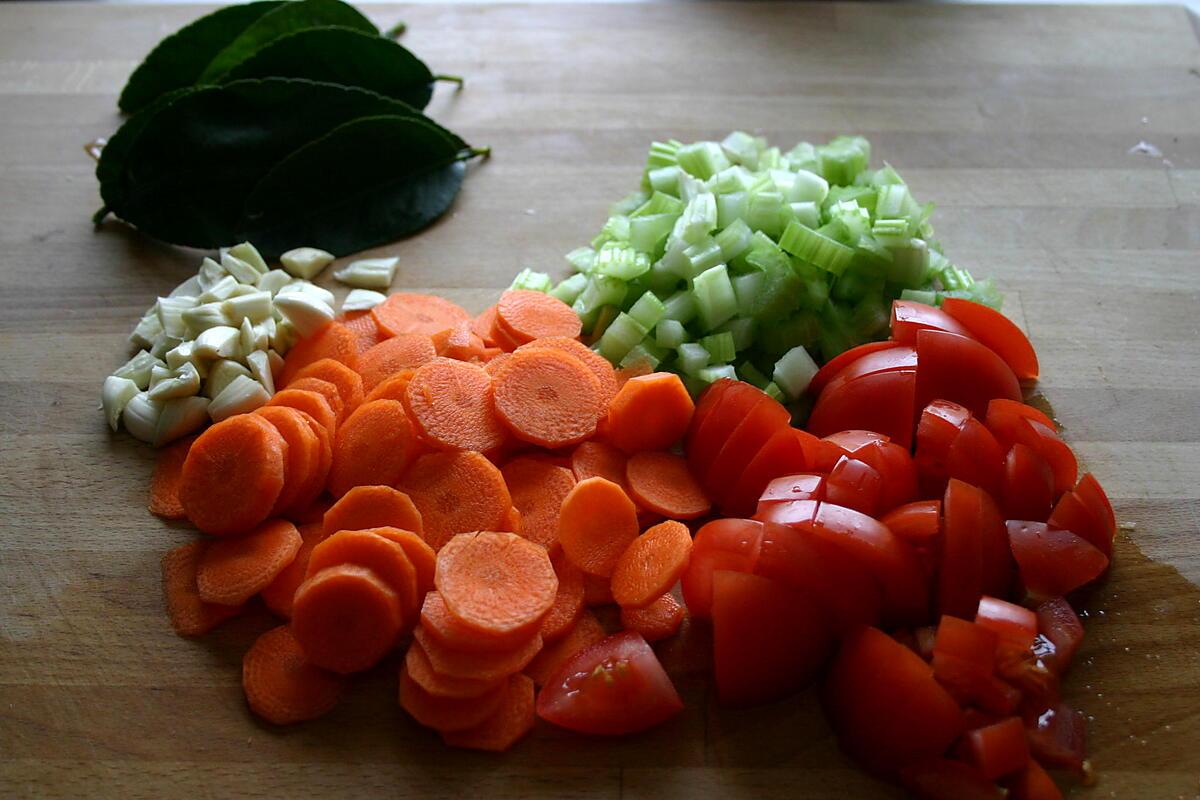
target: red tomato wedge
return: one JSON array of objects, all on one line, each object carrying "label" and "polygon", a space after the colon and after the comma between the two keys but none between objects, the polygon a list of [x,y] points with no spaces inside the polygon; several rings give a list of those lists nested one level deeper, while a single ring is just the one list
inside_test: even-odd
[{"label": "red tomato wedge", "polygon": [[1023,652],[1029,651],[1038,633],[1038,621],[1035,613],[1027,608],[990,596],[985,596],[980,599],[975,619],[976,623],[993,631],[997,636],[1002,648]]},{"label": "red tomato wedge", "polygon": [[771,398],[753,385],[739,381],[733,381],[724,388],[711,410],[697,428],[688,446],[687,457],[694,474],[702,477],[707,475],[708,471],[736,428],[744,421],[760,400]]},{"label": "red tomato wedge", "polygon": [[625,632],[608,637],[572,656],[543,687],[537,698],[536,710],[539,717],[560,727],[586,734],[622,735],[641,731],[662,723],[683,709],[683,703],[654,652],[639,633]]},{"label": "red tomato wedge", "polygon": [[801,473],[778,477],[769,482],[760,495],[758,502],[758,511],[763,511],[765,507],[795,500],[807,500],[820,501],[825,499],[826,476],[814,473]]},{"label": "red tomato wedge", "polygon": [[890,511],[880,519],[895,535],[915,546],[924,547],[933,544],[941,533],[942,500],[923,500],[902,505]]},{"label": "red tomato wedge", "polygon": [[813,681],[831,653],[833,640],[821,610],[806,596],[776,581],[755,575],[729,571],[717,571],[713,577],[713,605],[712,612],[715,679],[718,697],[724,704],[749,705],[780,699],[804,689]]},{"label": "red tomato wedge", "polygon": [[836,444],[849,454],[853,454],[862,448],[874,443],[891,441],[888,436],[874,431],[866,430],[844,430],[825,437],[826,441]]},{"label": "red tomato wedge", "polygon": [[975,339],[969,330],[940,308],[913,301],[893,300],[890,327],[892,340],[896,343],[915,346],[918,332],[927,329],[943,331]]},{"label": "red tomato wedge", "polygon": [[813,535],[811,521],[806,527],[796,528],[772,524],[764,524],[761,549],[755,569],[756,574],[775,580],[810,597],[828,616],[830,627],[838,633],[860,626],[878,624],[883,603],[880,585],[855,559],[840,548]]},{"label": "red tomato wedge", "polygon": [[990,349],[973,339],[942,331],[926,329],[917,333],[917,361],[915,395],[915,408],[922,409],[931,401],[941,399],[959,403],[980,418],[985,417],[988,403],[995,398],[1021,400],[1021,390],[1018,380],[1006,363]]},{"label": "red tomato wedge", "polygon": [[972,417],[965,422],[949,451],[947,459],[948,478],[955,478],[979,487],[994,497],[1001,497],[1004,485],[1005,461],[1005,450],[983,423]]},{"label": "red tomato wedge", "polygon": [[868,464],[879,473],[883,480],[878,509],[883,512],[914,499],[917,493],[917,470],[908,449],[891,442],[887,436],[873,431],[847,430],[826,437],[826,441],[835,443],[855,458]]},{"label": "red tomato wedge", "polygon": [[1025,381],[1036,380],[1039,376],[1039,365],[1036,353],[1029,339],[1015,324],[1001,313],[987,306],[959,298],[946,298],[940,309],[968,330],[972,335],[999,355],[1010,367],[1018,379]]},{"label": "red tomato wedge", "polygon": [[812,472],[828,473],[841,456],[847,454],[844,448],[833,441],[817,437],[807,431],[797,430],[798,437],[804,450],[807,463],[807,469]]},{"label": "red tomato wedge", "polygon": [[1002,721],[967,733],[964,742],[968,760],[978,768],[985,778],[993,781],[1026,768],[1031,758],[1022,721],[1017,717],[1010,717]]},{"label": "red tomato wedge", "polygon": [[712,383],[702,392],[697,400],[688,431],[685,436],[684,442],[685,450],[690,452],[695,436],[706,424],[711,413],[719,404],[725,392],[737,383],[734,379],[722,378]]},{"label": "red tomato wedge", "polygon": [[935,659],[940,655],[956,658],[972,665],[986,675],[990,675],[994,671],[997,637],[995,632],[976,623],[950,616],[943,616],[939,622],[936,633],[933,651]]},{"label": "red tomato wedge", "polygon": [[867,429],[883,433],[901,447],[908,448],[912,442],[914,423],[913,400],[916,384],[916,370],[901,369],[867,374],[841,384],[840,378],[829,386],[820,396],[809,419],[808,428],[811,433],[821,437],[847,429]]},{"label": "red tomato wedge", "polygon": [[852,509],[873,517],[877,515],[883,488],[883,480],[880,474],[870,465],[849,456],[843,456],[837,462],[825,481],[825,500],[832,503]]},{"label": "red tomato wedge", "polygon": [[1095,477],[1090,473],[1085,473],[1080,479],[1075,488],[1075,493],[1084,504],[1104,525],[1110,541],[1115,537],[1117,528],[1114,510],[1107,495]]},{"label": "red tomato wedge", "polygon": [[934,400],[923,409],[919,418],[916,431],[915,463],[918,473],[921,492],[926,495],[944,494],[945,484],[949,477],[949,462],[950,452],[962,428],[972,416],[966,408],[956,403],[943,400]]},{"label": "red tomato wedge", "polygon": [[1029,591],[1040,597],[1064,596],[1099,577],[1108,567],[1109,559],[1089,542],[1070,531],[1051,528],[1043,523],[1009,520],[1007,526],[1011,548],[1017,563],[1022,581]]},{"label": "red tomato wedge", "polygon": [[1046,522],[1051,527],[1070,531],[1086,540],[1098,549],[1106,556],[1111,556],[1112,540],[1104,523],[1088,507],[1074,490],[1062,495]]},{"label": "red tomato wedge", "polygon": [[1001,399],[995,399],[989,405],[989,412],[1006,413],[1038,422],[1055,430],[1056,426],[1051,418],[1038,409],[1023,402]]},{"label": "red tomato wedge", "polygon": [[1010,547],[1004,518],[991,496],[985,491],[979,489],[979,516],[977,522],[980,534],[983,561],[981,574],[983,595],[1006,596],[1012,592],[1016,570],[1016,566]]},{"label": "red tomato wedge", "polygon": [[983,590],[983,538],[978,524],[981,514],[981,490],[958,480],[950,480],[943,501],[944,522],[942,556],[938,581],[938,606],[940,614],[947,614],[966,619],[974,618]]},{"label": "red tomato wedge", "polygon": [[[918,365],[915,347],[904,345],[895,345],[869,353],[849,363],[827,384],[823,393],[834,389],[863,376],[887,372],[916,370]],[[870,430],[877,430],[873,428],[866,428]]]},{"label": "red tomato wedge", "polygon": [[1032,756],[1045,767],[1067,769],[1079,773],[1083,773],[1086,756],[1086,721],[1083,714],[1064,703],[1059,703],[1039,713],[1033,719],[1026,719],[1026,733]]},{"label": "red tomato wedge", "polygon": [[841,370],[861,357],[879,351],[896,347],[896,343],[889,341],[881,341],[879,342],[868,342],[845,351],[826,362],[813,377],[807,388],[808,393],[815,397],[819,395],[828,383],[841,372]]},{"label": "red tomato wedge", "polygon": [[693,541],[693,547],[687,569],[681,577],[681,588],[685,602],[693,618],[710,619],[712,605],[713,573],[719,570],[753,572],[759,558],[763,537],[763,527],[760,522],[738,519],[719,519],[708,523],[699,529]]},{"label": "red tomato wedge", "polygon": [[871,769],[885,774],[926,759],[941,756],[962,731],[963,720],[959,705],[934,679],[931,667],[911,650],[876,628],[860,628],[845,638],[828,674],[823,690],[823,697],[828,717],[842,747],[854,758]]},{"label": "red tomato wedge", "polygon": [[788,427],[777,431],[762,447],[746,467],[736,482],[733,492],[727,496],[727,503],[721,507],[724,514],[734,517],[753,514],[760,497],[772,480],[780,476],[804,472],[808,464],[799,430]]},{"label": "red tomato wedge", "polygon": [[727,435],[725,441],[705,471],[699,473],[703,487],[725,512],[728,505],[728,496],[748,464],[771,437],[779,431],[790,427],[790,412],[779,402],[765,393],[761,395],[745,416]]},{"label": "red tomato wedge", "polygon": [[1059,675],[1065,674],[1082,642],[1084,635],[1084,629],[1078,616],[1065,598],[1051,598],[1038,606],[1036,613],[1037,627],[1049,646],[1043,648],[1039,656],[1045,665]]},{"label": "red tomato wedge", "polygon": [[1074,488],[1077,476],[1077,462],[1075,456],[1051,424],[1040,421],[1045,416],[1025,404],[994,401],[989,404],[985,422],[1002,446],[1009,447],[1016,443],[1022,443],[1037,451],[1051,467],[1055,479],[1054,497]]},{"label": "red tomato wedge", "polygon": [[899,774],[900,783],[919,800],[1002,800],[1005,796],[1001,789],[983,776],[977,768],[963,762],[940,758],[933,758],[904,767]]},{"label": "red tomato wedge", "polygon": [[1063,800],[1063,795],[1045,769],[1039,765],[1037,761],[1031,760],[1024,769],[1012,778],[1008,784],[1011,800]]},{"label": "red tomato wedge", "polygon": [[1023,519],[1043,521],[1049,516],[1054,496],[1054,475],[1045,459],[1033,448],[1021,443],[1014,443],[1008,452],[1005,461],[1004,489],[1002,493],[1004,515],[1009,519]]}]

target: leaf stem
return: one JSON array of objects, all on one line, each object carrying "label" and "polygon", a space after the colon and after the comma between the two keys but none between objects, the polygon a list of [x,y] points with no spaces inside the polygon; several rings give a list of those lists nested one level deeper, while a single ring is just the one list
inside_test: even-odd
[{"label": "leaf stem", "polygon": [[456,91],[461,91],[465,85],[465,81],[462,76],[441,74],[437,74],[433,76],[434,81],[440,81],[449,82],[457,84],[457,88]]},{"label": "leaf stem", "polygon": [[386,37],[394,40],[399,38],[407,31],[407,24],[403,21],[398,21],[390,28],[384,34]]},{"label": "leaf stem", "polygon": [[477,157],[481,157],[485,159],[490,158],[491,150],[491,146],[481,146],[477,147],[470,147],[462,151],[458,156],[458,160],[466,161]]}]

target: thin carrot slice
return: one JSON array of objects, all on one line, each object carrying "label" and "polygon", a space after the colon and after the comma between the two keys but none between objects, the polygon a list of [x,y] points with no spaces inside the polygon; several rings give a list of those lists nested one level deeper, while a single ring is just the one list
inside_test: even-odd
[{"label": "thin carrot slice", "polygon": [[654,642],[671,637],[678,631],[687,615],[686,609],[669,593],[661,596],[643,608],[622,608],[620,615],[621,624],[624,629],[640,633],[647,642]]},{"label": "thin carrot slice", "polygon": [[405,394],[405,406],[423,438],[435,448],[470,450],[487,453],[503,444],[507,434],[493,407],[492,377],[480,366],[447,358],[438,358],[420,367],[411,378]]},{"label": "thin carrot slice", "polygon": [[584,604],[587,609],[599,606],[610,605],[614,603],[611,587],[611,579],[590,575],[584,572]]},{"label": "thin carrot slice", "polygon": [[344,421],[346,413],[341,394],[337,386],[331,382],[314,377],[299,377],[290,383],[288,388],[295,390],[313,391],[323,396],[329,404],[334,413],[338,425]]},{"label": "thin carrot slice", "polygon": [[285,619],[290,619],[295,591],[305,579],[312,549],[326,537],[321,524],[317,522],[300,525],[298,529],[301,539],[301,545],[291,563],[281,571],[271,583],[260,592],[263,601],[272,612]]},{"label": "thin carrot slice", "polygon": [[[318,439],[318,452],[317,463],[311,475],[311,480],[308,486],[301,490],[293,506],[301,511],[291,511],[291,517],[297,517],[297,522],[307,522],[296,514],[302,514],[313,507],[324,492],[332,462],[333,444],[333,433],[322,425],[310,414],[300,410],[300,415]],[[320,521],[329,505],[325,501],[319,508],[321,516],[315,521]]]},{"label": "thin carrot slice", "polygon": [[627,484],[631,498],[641,507],[673,519],[695,519],[705,515],[712,509],[709,499],[692,474],[685,458],[668,452],[646,451],[634,454],[628,461],[626,470]]},{"label": "thin carrot slice", "polygon": [[307,578],[296,591],[293,607],[292,629],[308,660],[317,666],[342,674],[364,670],[379,662],[395,645],[403,624],[403,614],[399,596],[371,570],[357,565],[346,564],[327,568]]},{"label": "thin carrot slice", "polygon": [[553,677],[564,663],[578,652],[604,639],[608,635],[592,612],[585,611],[578,619],[568,634],[552,644],[548,645],[523,670],[538,686],[542,686]]},{"label": "thin carrot slice", "polygon": [[318,718],[336,707],[344,686],[344,679],[340,676],[321,669],[309,663],[289,627],[281,626],[261,634],[243,658],[242,681],[247,702],[254,713],[271,723],[285,725]]},{"label": "thin carrot slice", "polygon": [[477,698],[497,688],[498,683],[466,678],[455,678],[443,675],[435,671],[424,649],[419,642],[413,640],[406,653],[404,667],[409,677],[419,686],[432,696],[453,699],[466,699]]},{"label": "thin carrot slice", "polygon": [[557,541],[559,513],[563,501],[577,482],[572,471],[532,457],[517,457],[506,464],[501,471],[514,505],[518,511],[522,528],[521,535],[549,549]]},{"label": "thin carrot slice", "polygon": [[427,594],[434,589],[434,578],[436,567],[436,555],[419,534],[411,530],[402,529],[392,526],[381,526],[364,529],[368,532],[384,538],[399,545],[404,551],[415,570],[418,594],[418,605]]},{"label": "thin carrot slice", "polygon": [[434,590],[425,594],[419,619],[426,633],[445,649],[465,652],[488,653],[504,653],[519,649],[527,645],[532,635],[528,629],[514,631],[507,634],[497,634],[483,633],[465,625],[448,610],[440,592]]},{"label": "thin carrot slice", "polygon": [[303,417],[302,412],[286,406],[264,406],[252,412],[270,422],[283,437],[287,444],[286,455],[285,481],[270,516],[280,516],[294,508],[304,492],[312,485],[313,473],[319,468],[321,444],[315,431]]},{"label": "thin carrot slice", "polygon": [[506,353],[511,353],[521,346],[523,342],[512,335],[505,326],[503,326],[497,317],[493,319],[491,331],[491,338],[502,351]]},{"label": "thin carrot slice", "polygon": [[492,337],[492,329],[495,323],[496,315],[496,305],[492,305],[486,309],[474,318],[471,323],[471,327],[473,332],[480,337],[486,346],[491,347],[495,347],[495,341]]},{"label": "thin carrot slice", "polygon": [[381,331],[389,336],[411,333],[419,333],[429,336],[463,321],[468,321],[472,318],[465,310],[452,302],[438,296],[398,292],[391,295],[370,311]]},{"label": "thin carrot slice", "polygon": [[276,428],[261,416],[245,414],[231,417],[213,425],[201,434],[192,445],[182,468],[180,499],[190,521],[203,532],[215,535],[227,535],[247,532],[267,519],[284,485],[286,473],[287,444]]},{"label": "thin carrot slice", "polygon": [[532,730],[535,720],[535,697],[533,681],[526,676],[518,674],[510,677],[504,697],[496,711],[476,727],[460,731],[447,731],[442,734],[443,740],[448,746],[492,752],[502,752],[509,749]]},{"label": "thin carrot slice", "polygon": [[418,582],[415,569],[400,545],[370,531],[354,530],[341,530],[327,537],[314,548],[310,556],[306,577],[311,577],[325,568],[347,564],[359,565],[370,570],[396,593],[400,599],[403,615],[406,620],[414,620],[419,611]]},{"label": "thin carrot slice", "polygon": [[198,565],[196,578],[199,595],[204,601],[226,605],[237,605],[245,602],[271,584],[274,580],[294,559],[303,541],[295,526],[285,520],[270,520],[244,536],[225,538],[215,542],[206,550]]},{"label": "thin carrot slice", "polygon": [[521,671],[528,665],[542,648],[543,644],[541,637],[536,633],[517,649],[495,652],[472,652],[447,648],[430,635],[423,625],[418,625],[413,632],[413,637],[424,649],[435,671],[447,676],[494,682]]},{"label": "thin carrot slice", "polygon": [[686,570],[692,550],[692,539],[688,527],[676,521],[666,521],[651,528],[637,538],[622,555],[612,575],[612,589],[614,598],[622,607],[643,608],[670,590]]},{"label": "thin carrot slice", "polygon": [[568,305],[554,296],[541,292],[529,290],[509,290],[502,293],[496,307],[496,320],[517,342],[524,343],[542,338],[555,337],[577,338],[581,332],[581,321],[577,313]]},{"label": "thin carrot slice", "polygon": [[678,375],[671,373],[654,373],[629,379],[620,389],[609,405],[605,426],[605,437],[627,454],[648,450],[668,450],[687,433],[695,405]]},{"label": "thin carrot slice", "polygon": [[324,395],[314,391],[298,389],[284,389],[278,392],[268,401],[267,406],[285,406],[294,408],[308,414],[332,436],[336,433],[338,426],[337,416]]},{"label": "thin carrot slice", "polygon": [[485,346],[482,338],[473,332],[471,322],[464,321],[435,334],[431,338],[436,352],[438,356],[464,361],[477,360],[483,357]]},{"label": "thin carrot slice", "polygon": [[406,368],[400,370],[377,384],[366,396],[366,402],[379,399],[404,400],[408,384],[415,373],[416,368]]},{"label": "thin carrot slice", "polygon": [[485,346],[481,359],[484,363],[489,362],[500,355],[505,354],[503,350],[497,347]]},{"label": "thin carrot slice", "polygon": [[182,479],[182,468],[190,447],[197,437],[193,436],[175,442],[159,451],[150,484],[148,509],[151,513],[163,518],[177,520],[186,518],[186,514],[179,496]]},{"label": "thin carrot slice", "polygon": [[360,354],[381,341],[385,338],[375,321],[369,310],[363,311],[345,312],[341,323],[356,336],[357,349]]},{"label": "thin carrot slice", "polygon": [[223,605],[205,602],[201,599],[197,588],[196,575],[198,564],[209,545],[208,541],[196,540],[175,548],[164,554],[161,560],[162,579],[164,602],[171,625],[177,634],[183,636],[200,636],[243,610],[241,605]]},{"label": "thin carrot slice", "polygon": [[504,518],[500,523],[499,530],[523,535],[523,523],[522,516],[519,510],[514,506],[509,509]]},{"label": "thin carrot slice", "polygon": [[603,398],[599,382],[589,369],[577,359],[554,349],[533,349],[512,354],[495,374],[494,394],[496,413],[518,439],[552,449],[577,444],[593,435],[604,410]]},{"label": "thin carrot slice", "polygon": [[431,452],[418,458],[404,478],[395,485],[408,494],[421,513],[423,524],[422,536],[436,552],[457,533],[497,529],[512,505],[511,499],[499,469],[481,454],[471,451]]},{"label": "thin carrot slice", "polygon": [[339,416],[339,421],[353,412],[363,402],[364,394],[363,379],[357,371],[334,359],[322,359],[306,366],[296,373],[296,381],[311,377],[333,384],[337,389],[342,405],[342,412]]},{"label": "thin carrot slice", "polygon": [[328,509],[323,518],[324,529],[327,536],[341,530],[361,530],[388,526],[418,533],[422,531],[422,521],[420,513],[408,495],[389,486],[377,485],[364,485],[351,488]]},{"label": "thin carrot slice", "polygon": [[620,368],[615,371],[615,376],[619,391],[630,379],[648,376],[654,373],[654,365],[648,360],[638,360],[631,364]]},{"label": "thin carrot slice", "polygon": [[337,431],[333,448],[333,460],[328,480],[329,491],[336,497],[341,497],[353,487],[363,485],[393,485],[400,480],[421,448],[416,432],[402,403],[392,400],[376,400],[359,407]]},{"label": "thin carrot slice", "polygon": [[386,379],[406,369],[415,369],[435,359],[436,353],[432,341],[428,335],[420,333],[405,333],[386,339],[363,353],[359,358],[358,369],[365,391],[369,392]]},{"label": "thin carrot slice", "polygon": [[638,536],[637,509],[619,485],[602,478],[589,478],[577,484],[564,500],[560,511],[558,540],[568,558],[586,573],[602,577],[610,577],[623,552]]},{"label": "thin carrot slice", "polygon": [[591,370],[600,383],[603,402],[607,405],[618,390],[616,374],[610,362],[598,353],[574,338],[558,337],[550,337],[537,339],[521,347],[522,350],[541,349],[554,349],[576,358]]},{"label": "thin carrot slice", "polygon": [[485,371],[490,375],[495,376],[499,370],[512,354],[508,352],[500,351],[502,352],[488,360],[484,367]]},{"label": "thin carrot slice", "polygon": [[615,447],[605,442],[597,440],[591,440],[579,444],[571,453],[571,467],[578,482],[594,477],[601,477],[625,488],[627,461],[627,456]]},{"label": "thin carrot slice", "polygon": [[435,584],[451,614],[468,628],[484,634],[503,636],[534,628],[554,603],[558,582],[546,549],[512,533],[484,531],[456,535],[439,551],[435,576]]},{"label": "thin carrot slice", "polygon": [[399,701],[402,708],[419,723],[441,732],[449,732],[465,730],[479,725],[496,711],[502,702],[508,686],[507,681],[501,682],[493,689],[478,697],[461,699],[434,696],[423,689],[407,672],[406,666],[400,670]]},{"label": "thin carrot slice", "polygon": [[340,362],[351,368],[356,368],[358,359],[358,338],[356,334],[341,323],[331,322],[312,335],[299,339],[288,352],[284,360],[284,365],[277,381],[277,385],[286,387],[299,371],[310,364],[325,358],[331,358]]},{"label": "thin carrot slice", "polygon": [[558,588],[554,602],[550,609],[542,618],[539,630],[545,642],[550,642],[561,638],[569,632],[582,612],[584,603],[584,573],[571,563],[559,549],[550,558],[558,580]]}]

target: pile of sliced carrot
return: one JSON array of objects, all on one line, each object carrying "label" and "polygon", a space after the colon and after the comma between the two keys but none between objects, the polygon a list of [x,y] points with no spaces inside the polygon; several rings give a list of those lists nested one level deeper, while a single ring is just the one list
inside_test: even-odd
[{"label": "pile of sliced carrot", "polygon": [[693,402],[678,377],[637,367],[619,372],[579,340],[580,320],[568,306],[543,293],[511,290],[476,319],[443,298],[397,293],[371,311],[331,323],[290,350],[271,403],[250,414],[231,417],[164,451],[152,482],[150,510],[167,518],[187,518],[206,536],[169,552],[162,562],[169,619],[180,635],[200,635],[246,608],[256,596],[287,624],[262,634],[243,660],[243,684],[251,711],[279,725],[312,719],[334,709],[350,675],[384,662],[397,664],[400,704],[418,723],[434,729],[451,746],[503,751],[535,724],[536,692],[577,655],[609,635],[589,607],[617,603],[620,626],[654,642],[677,633],[687,614],[672,592],[688,565],[693,539],[684,522],[707,515],[712,503],[677,446],[692,423]]}]

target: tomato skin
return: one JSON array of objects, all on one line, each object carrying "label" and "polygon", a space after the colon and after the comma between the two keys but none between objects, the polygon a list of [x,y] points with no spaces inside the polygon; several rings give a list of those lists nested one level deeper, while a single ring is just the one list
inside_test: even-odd
[{"label": "tomato skin", "polygon": [[1016,564],[1009,543],[1005,521],[992,497],[985,491],[979,490],[979,510],[978,525],[982,542],[982,590],[985,595],[1007,596],[1012,590],[1016,573]]},{"label": "tomato skin", "polygon": [[1084,637],[1084,628],[1078,616],[1065,598],[1057,597],[1043,602],[1036,611],[1037,626],[1041,634],[1052,646],[1052,652],[1043,652],[1040,657],[1046,666],[1060,676],[1066,673]]},{"label": "tomato skin", "polygon": [[639,633],[625,632],[608,637],[572,656],[545,685],[537,697],[536,710],[539,717],[560,727],[586,734],[619,735],[641,731],[662,723],[683,709],[683,703],[654,652]]},{"label": "tomato skin", "polygon": [[939,623],[935,639],[933,652],[936,660],[938,655],[948,655],[962,660],[970,664],[984,674],[990,675],[994,669],[996,645],[996,636],[994,632],[973,622],[950,616],[943,616]]},{"label": "tomato skin", "polygon": [[1012,714],[1016,709],[1021,698],[1018,691],[994,676],[997,642],[996,634],[988,628],[951,616],[943,616],[939,624],[933,648],[932,663],[935,677],[961,704],[975,706],[995,714]]},{"label": "tomato skin", "polygon": [[914,499],[917,494],[917,473],[916,466],[908,449],[892,442],[884,435],[869,431],[845,431],[827,437],[827,441],[837,442],[851,456],[870,465],[883,478],[878,510],[882,513]]},{"label": "tomato skin", "polygon": [[707,469],[697,474],[709,497],[713,498],[724,513],[729,514],[729,497],[738,479],[749,463],[768,440],[778,431],[790,427],[790,413],[781,403],[762,392],[760,397],[754,404],[744,418],[727,435],[726,439]]},{"label": "tomato skin", "polygon": [[1086,540],[1102,552],[1107,557],[1111,557],[1112,541],[1102,521],[1091,512],[1074,490],[1062,495],[1046,522],[1051,527],[1070,531]]},{"label": "tomato skin", "polygon": [[1066,769],[1079,773],[1083,773],[1086,756],[1086,721],[1082,713],[1061,702],[1026,720],[1026,733],[1031,755],[1045,767]]},{"label": "tomato skin", "polygon": [[708,423],[709,417],[722,401],[726,392],[739,382],[728,378],[722,378],[709,385],[701,394],[697,400],[688,431],[685,435],[684,442],[685,452],[690,454],[696,437]]},{"label": "tomato skin", "polygon": [[1030,760],[1029,748],[1021,719],[1017,717],[1011,717],[987,727],[967,732],[965,740],[969,759],[981,772],[986,779],[995,780],[1019,771],[1026,767]]},{"label": "tomato skin", "polygon": [[814,473],[800,473],[781,476],[770,481],[763,490],[758,501],[758,508],[761,512],[765,507],[794,500],[806,500],[819,501],[825,498],[826,475]]},{"label": "tomato skin", "polygon": [[818,436],[825,436],[839,431],[851,429],[869,429],[885,434],[894,442],[905,449],[912,444],[914,416],[912,402],[916,385],[916,370],[899,369],[865,375],[843,383],[833,382],[819,397],[808,422],[809,431]]},{"label": "tomato skin", "polygon": [[[895,345],[865,355],[848,364],[825,387],[822,394],[864,376],[884,372],[917,370],[917,352],[913,346]],[[843,429],[852,429],[852,425]],[[869,430],[877,430],[873,428],[865,428]]]},{"label": "tomato skin", "polygon": [[983,540],[978,524],[981,514],[981,492],[977,487],[952,479],[948,484],[943,502],[944,516],[942,558],[938,581],[938,606],[941,614],[948,614],[965,619],[973,619],[983,592]]},{"label": "tomato skin", "polygon": [[835,465],[825,482],[825,500],[832,503],[854,509],[870,516],[877,516],[883,485],[882,476],[873,468],[864,462],[844,455]]},{"label": "tomato skin", "polygon": [[867,342],[847,350],[831,359],[822,366],[810,382],[807,391],[811,396],[818,396],[828,383],[841,372],[843,368],[857,360],[861,357],[878,351],[897,347],[893,341]]},{"label": "tomato skin", "polygon": [[926,329],[917,333],[917,361],[915,393],[915,407],[923,408],[934,399],[949,400],[963,405],[977,417],[985,418],[988,402],[994,398],[1021,399],[1021,392],[1019,383],[1009,366],[987,347],[973,339],[942,331]]},{"label": "tomato skin", "polygon": [[970,338],[975,338],[966,327],[940,308],[913,301],[893,300],[890,327],[892,341],[914,347],[919,330],[930,329],[948,332]]},{"label": "tomato skin", "polygon": [[790,500],[766,505],[755,515],[754,519],[760,522],[773,524],[796,528],[809,529],[815,517],[817,504],[816,500]]},{"label": "tomato skin", "polygon": [[761,399],[770,397],[752,385],[739,381],[730,381],[727,385],[718,380],[709,391],[721,384],[721,392],[701,420],[697,423],[695,413],[689,431],[686,447],[686,456],[694,474],[701,477],[705,476],[732,433]]},{"label": "tomato skin", "polygon": [[949,464],[950,452],[962,428],[972,416],[966,408],[958,404],[943,400],[934,400],[922,410],[917,426],[915,455],[914,459],[919,478],[919,483],[923,496],[940,495],[944,493],[949,474]]},{"label": "tomato skin", "polygon": [[891,440],[885,435],[874,431],[864,430],[844,430],[824,437],[826,441],[831,442],[839,446],[848,454],[854,454],[860,449],[878,442],[887,442]]},{"label": "tomato skin", "polygon": [[1011,794],[1011,800],[1063,800],[1063,795],[1047,772],[1034,760],[1030,760],[1025,769],[1013,776],[1008,783]]},{"label": "tomato skin", "polygon": [[1036,596],[1045,597],[1064,596],[1099,577],[1108,567],[1109,559],[1100,551],[1084,539],[1069,531],[1050,528],[1044,523],[1010,520],[1007,527],[1011,548],[1017,562],[1021,578],[1028,590]]},{"label": "tomato skin", "polygon": [[772,480],[780,476],[804,472],[809,467],[800,435],[802,432],[789,427],[778,431],[767,441],[748,464],[738,480],[733,492],[727,497],[727,505],[721,508],[726,516],[737,517],[753,514],[761,495]]},{"label": "tomato skin", "polygon": [[760,556],[763,537],[763,525],[758,521],[737,519],[717,519],[700,528],[693,540],[693,548],[687,569],[681,578],[681,587],[684,600],[691,615],[696,618],[710,619],[713,593],[712,575],[719,570],[733,570],[743,572],[753,572]]},{"label": "tomato skin", "polygon": [[924,547],[933,543],[941,535],[941,526],[942,500],[920,500],[896,507],[879,519],[896,535],[916,547]]},{"label": "tomato skin", "polygon": [[989,403],[989,414],[993,411],[1006,416],[1017,416],[1037,422],[1056,430],[1055,424],[1051,418],[1038,409],[1023,402],[998,398]]},{"label": "tomato skin", "polygon": [[995,400],[989,404],[985,420],[986,426],[1003,446],[1008,447],[1015,443],[1022,443],[1036,450],[1050,466],[1054,476],[1054,498],[1072,489],[1076,482],[1078,465],[1074,454],[1058,434],[1053,425],[1042,421],[1046,417],[1031,407],[1018,403]]},{"label": "tomato skin", "polygon": [[972,418],[965,422],[950,448],[947,459],[947,473],[949,478],[955,478],[979,487],[995,498],[1001,497],[1004,485],[1005,451],[987,428],[978,419]]},{"label": "tomato skin", "polygon": [[899,775],[901,784],[919,800],[1002,800],[1004,795],[1000,788],[988,780],[974,767],[963,762],[941,758],[933,758],[903,768]]},{"label": "tomato skin", "polygon": [[1005,481],[1002,495],[1004,503],[1003,507],[1006,518],[1043,521],[1049,516],[1054,496],[1054,476],[1049,466],[1038,452],[1025,444],[1014,443],[1008,451],[1005,462]]},{"label": "tomato skin", "polygon": [[779,699],[805,689],[817,676],[832,650],[833,639],[820,611],[808,597],[768,578],[735,572],[719,571],[713,575],[714,596],[712,613],[715,681],[719,700],[724,704],[749,705]]},{"label": "tomato skin", "polygon": [[1106,493],[1094,476],[1090,473],[1085,473],[1080,479],[1075,488],[1075,493],[1084,504],[1104,525],[1110,541],[1115,537],[1117,528],[1114,510]]},{"label": "tomato skin", "polygon": [[1023,381],[1036,380],[1039,376],[1039,365],[1036,352],[1028,338],[1013,322],[999,312],[987,306],[958,298],[948,298],[943,301],[942,311],[965,327],[973,336],[994,351],[1010,366],[1017,378]]},{"label": "tomato skin", "polygon": [[1004,648],[1025,652],[1030,650],[1038,633],[1039,626],[1036,614],[1027,608],[990,596],[984,596],[980,600],[975,618],[976,623],[993,631]]},{"label": "tomato skin", "polygon": [[841,745],[850,755],[870,769],[887,774],[913,763],[942,755],[962,731],[963,721],[959,704],[933,679],[932,668],[911,650],[875,628],[860,628],[847,636],[828,672],[822,694],[828,717]]}]

